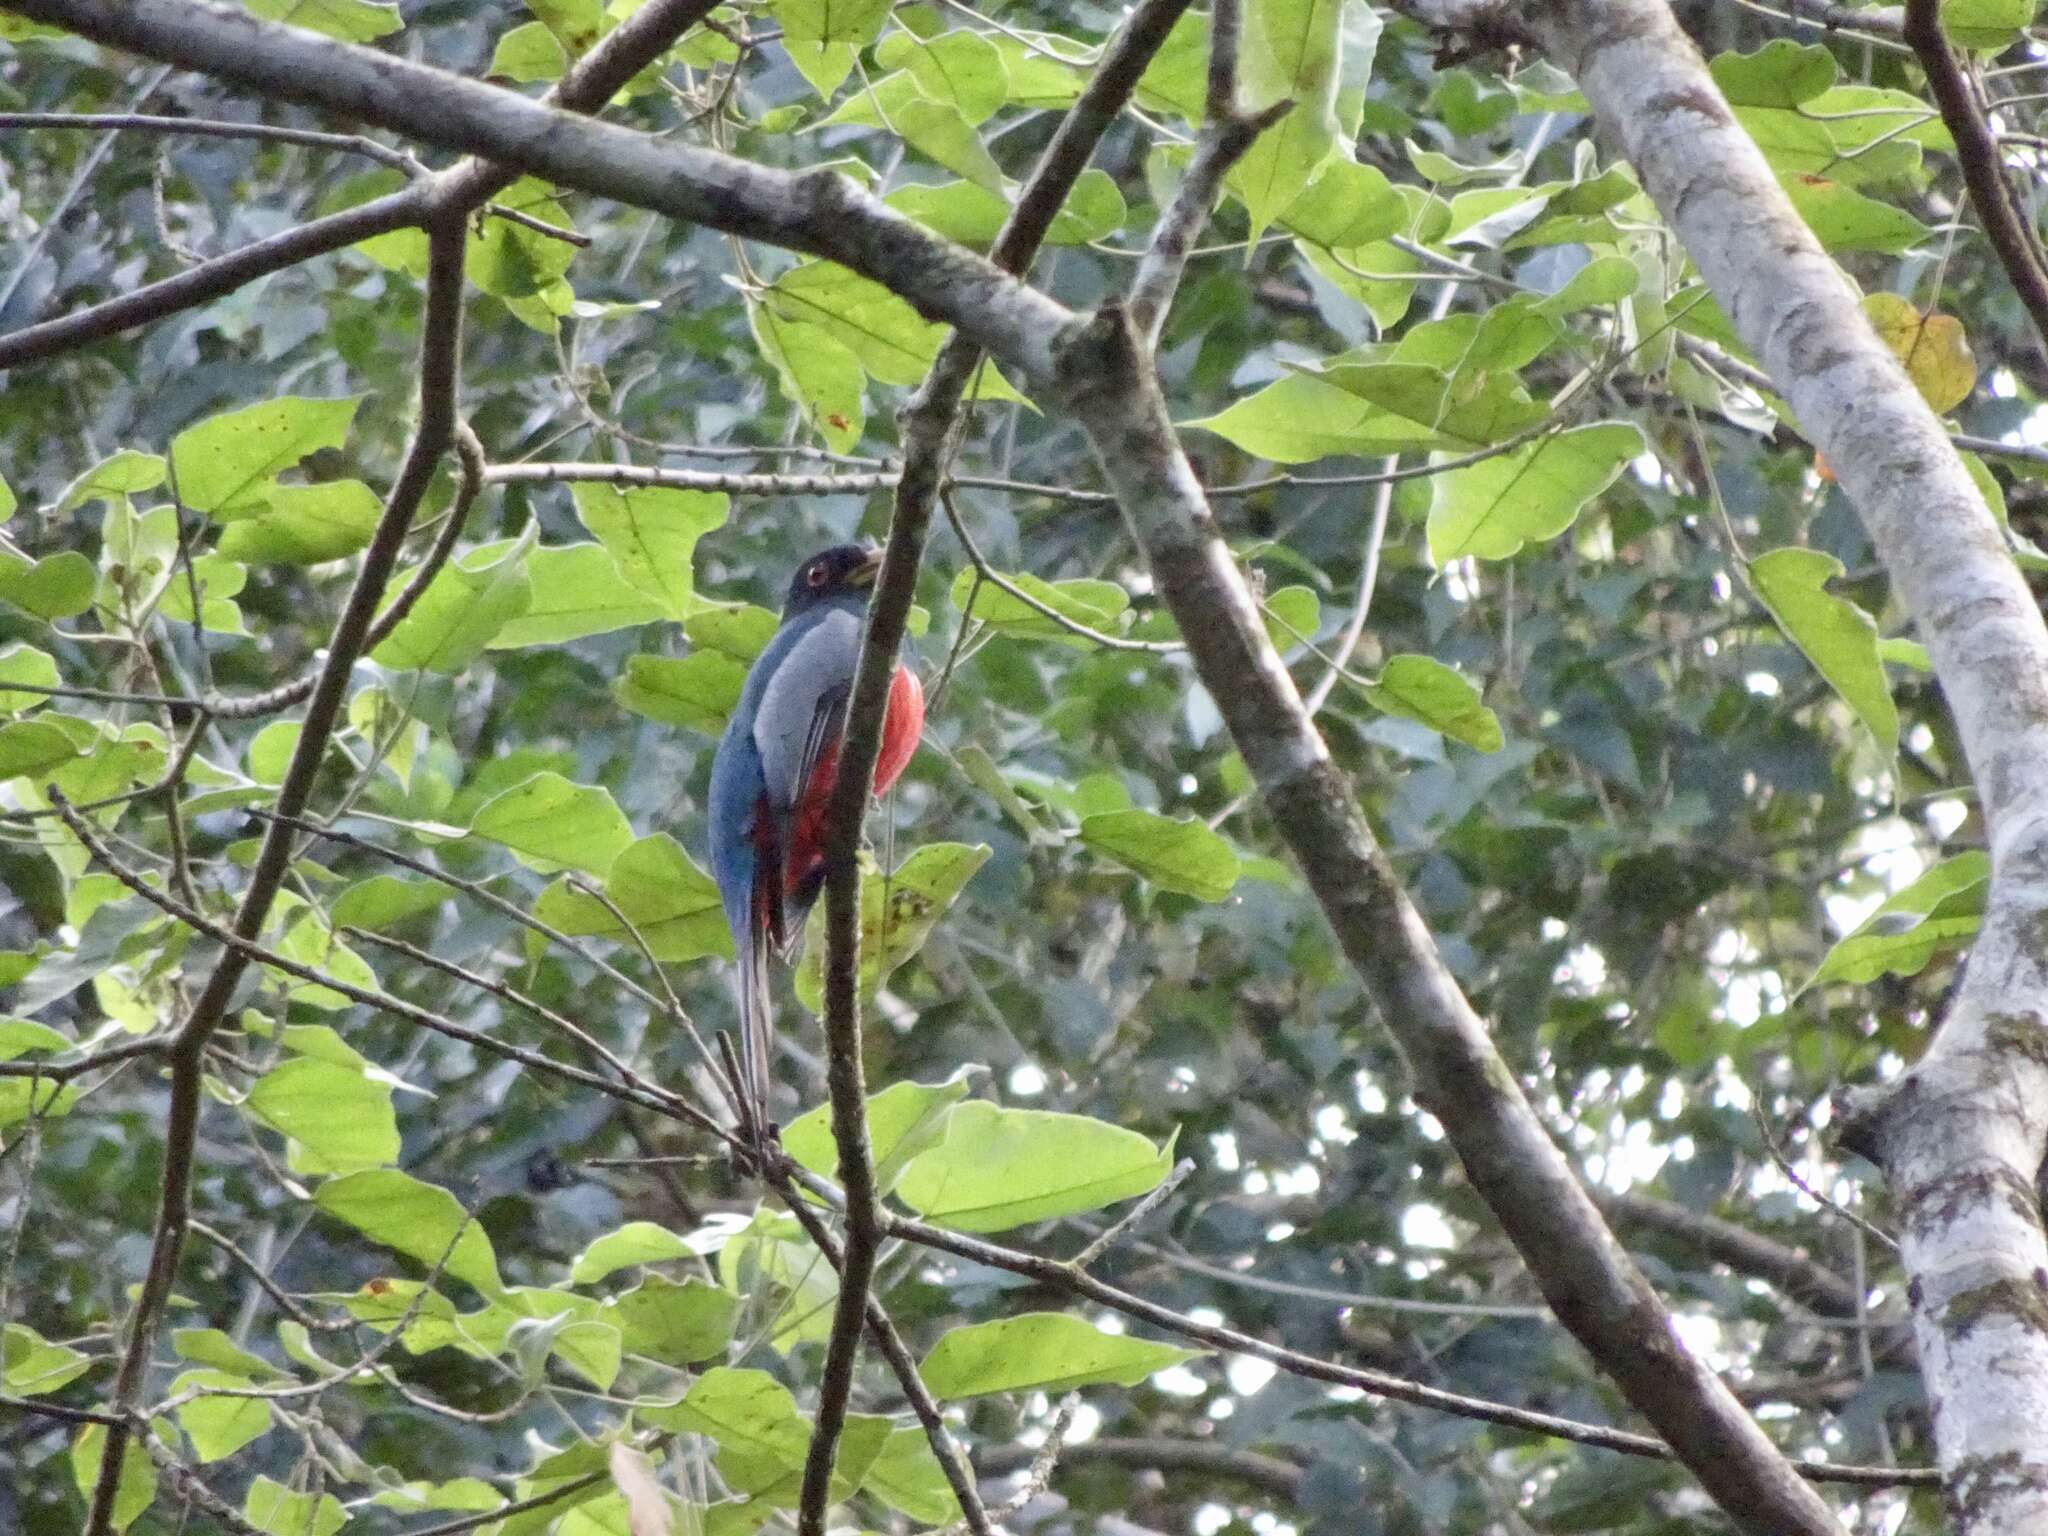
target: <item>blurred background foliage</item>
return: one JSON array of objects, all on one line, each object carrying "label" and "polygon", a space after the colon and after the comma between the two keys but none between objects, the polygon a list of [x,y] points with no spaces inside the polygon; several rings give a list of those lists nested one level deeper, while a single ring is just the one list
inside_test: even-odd
[{"label": "blurred background foliage", "polygon": [[[1809,1190],[1884,1224],[1872,1172],[1828,1145],[1829,1094],[1914,1059],[1970,926],[1977,824],[1947,720],[1908,644],[1821,673],[1787,634],[1814,610],[1767,594],[1753,557],[1800,545],[1841,563],[1831,589],[1894,640],[1902,624],[1852,509],[1748,376],[1670,236],[1556,74],[1540,64],[1444,63],[1411,25],[1346,0],[1320,106],[1350,180],[1323,205],[1288,206],[1241,183],[1193,264],[1160,350],[1175,415],[1207,483],[1272,482],[1217,501],[1227,535],[1262,583],[1304,692],[1323,680],[1376,559],[1365,634],[1317,716],[1460,979],[1679,1320],[1795,1455],[1921,1465],[1930,1451],[1890,1253]],[[1113,1122],[1193,1160],[1194,1174],[1097,1272],[1187,1313],[1480,1397],[1606,1422],[1626,1411],[1555,1324],[1459,1171],[1277,843],[1184,656],[1098,645],[1032,618],[963,623],[969,555],[942,532],[921,581],[928,743],[871,829],[884,866],[939,841],[990,849],[920,951],[889,978],[869,1018],[869,1081],[934,1083],[977,1063],[976,1095]],[[350,491],[310,520],[172,506],[163,477],[94,469],[121,451],[160,456],[195,423],[280,398],[356,400],[352,419],[282,471],[283,485],[389,484],[411,412],[423,240],[402,236],[295,267],[145,329],[6,374],[0,467],[9,488],[0,680],[182,695],[263,690],[305,670],[334,621],[350,564],[290,543],[315,527],[352,552]],[[472,826],[479,809],[542,772],[606,791],[636,839],[665,833],[700,861],[709,752],[753,624],[815,547],[885,530],[887,493],[712,495],[659,505],[705,527],[652,597],[605,536],[603,488],[494,483],[473,509],[438,632],[367,665],[315,799],[319,818],[529,908],[556,877]],[[583,248],[492,218],[473,243],[462,405],[495,467],[572,459],[720,471],[842,473],[819,449],[883,460],[930,340],[786,257],[590,199],[522,185],[502,201],[588,237]],[[194,1214],[306,1298],[424,1273],[308,1200],[318,1172],[244,1096],[286,1059],[280,1030],[322,1025],[414,1091],[368,1093],[402,1138],[392,1162],[473,1211],[509,1284],[553,1285],[594,1238],[637,1220],[685,1233],[752,1211],[758,1194],[717,1158],[636,1170],[591,1161],[706,1151],[698,1137],[410,1024],[261,971],[222,1041],[200,1139]],[[1683,1473],[1206,1357],[1085,1398],[1066,1463],[1024,1518],[1045,1530],[1702,1531],[1721,1527]],[[613,119],[780,165],[842,164],[950,233],[984,238],[1117,16],[1105,6],[898,6],[859,50],[791,57],[803,6],[731,7],[640,81]],[[1977,231],[1915,72],[1883,28],[1829,32],[1733,1],[1680,7],[1730,92],[1854,280],[1907,301],[1909,348],[1952,315],[1975,359],[1944,337],[1957,429],[2009,445],[1983,458],[2027,550],[2043,361]],[[0,128],[0,331],[89,304],[396,185],[361,157],[270,142]],[[96,1402],[144,1259],[160,1176],[163,1088],[146,1058],[90,1075],[54,1103],[0,1078],[6,1322],[90,1361],[62,1402]],[[697,1052],[634,996],[465,889],[433,889],[360,847],[315,840],[296,867],[272,942],[496,1036],[558,1050],[535,1017],[394,947],[331,931],[375,928],[561,1011],[663,1084],[705,1095]],[[334,1501],[364,1531],[418,1526],[368,1500],[397,1483],[511,1479],[618,1420],[617,1401],[546,1357],[523,1378],[449,1348],[387,1357],[409,1393],[365,1379],[298,1406],[210,1472],[238,1505],[255,1477]],[[0,827],[2,994],[12,1057],[170,1028],[210,953],[86,863],[58,824],[16,817]],[[1605,486],[1502,558],[1431,558],[1445,475],[1393,483],[1375,551],[1376,469],[1490,444],[1372,399],[1345,419],[1304,369],[1415,335],[1437,402],[1503,401],[1502,420],[1632,425]],[[1202,21],[1194,12],[1109,140],[1038,280],[1075,307],[1122,292],[1199,109]],[[954,502],[990,566],[1040,579],[1062,610],[1129,639],[1172,638],[1113,505],[963,484]],[[347,128],[5,22],[0,111],[157,113]],[[450,70],[541,82],[578,46],[574,5],[336,0],[325,19]],[[68,746],[4,732],[12,811],[42,808],[41,774],[83,799],[153,782],[188,715],[0,690],[18,723],[72,716]],[[233,893],[293,727],[222,718],[203,730],[182,820],[205,903]],[[949,1326],[1064,1305],[1016,1276],[907,1251],[885,1262],[880,1291],[919,1352]],[[1100,486],[1078,428],[1010,398],[978,404],[960,473],[1082,491]],[[217,1243],[190,1244],[171,1317],[291,1372],[278,1305]],[[0,1527],[72,1531],[82,1509],[65,1426],[0,1414]],[[1543,345],[1465,372],[1428,338],[1571,280],[1605,257],[1596,298],[1545,313]],[[729,1359],[778,1373],[807,1402],[820,1346],[765,1325],[772,1275],[727,1273],[751,1307]],[[1129,807],[1207,824],[1192,879],[1111,852],[1107,815]],[[733,1021],[716,920],[678,930],[670,982],[707,1033]],[[1016,1467],[1052,1412],[1042,1391],[966,1403],[965,1436],[985,1465]],[[2026,144],[2039,46],[2006,26],[1978,53]],[[158,872],[171,850],[159,802],[101,813],[113,846]],[[1433,704],[1390,708],[1382,667],[1405,654],[1455,668],[1492,714],[1430,672]],[[816,1032],[789,1002],[786,1116],[822,1100]],[[1837,1500],[1856,1530],[1929,1529],[1934,1510],[1886,1490]],[[1933,868],[1941,888],[1878,919],[1884,953],[1823,960],[1889,896]],[[609,812],[580,800],[565,835],[595,879],[618,850]],[[1710,1215],[1812,1258],[1801,1285],[1696,1219]],[[1172,1461],[1185,1443],[1273,1457],[1267,1480]],[[1033,1250],[1071,1253],[1098,1216],[1017,1234]],[[587,598],[624,616],[594,633],[543,616]],[[530,1528],[613,1529],[617,1499]],[[864,1373],[856,1408],[901,1409],[893,1381]],[[202,630],[177,559],[181,527],[200,573]],[[655,987],[640,953],[598,940],[612,965]],[[189,1530],[166,1495],[132,1529]],[[1899,747],[1873,727],[1888,688]]]}]

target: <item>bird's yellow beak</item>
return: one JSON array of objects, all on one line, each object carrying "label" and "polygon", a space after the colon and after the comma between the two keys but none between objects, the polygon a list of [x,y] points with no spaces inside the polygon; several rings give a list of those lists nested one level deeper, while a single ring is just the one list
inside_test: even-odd
[{"label": "bird's yellow beak", "polygon": [[848,585],[861,588],[872,587],[879,573],[883,562],[883,552],[878,549],[867,553],[862,562],[851,569],[845,578]]}]

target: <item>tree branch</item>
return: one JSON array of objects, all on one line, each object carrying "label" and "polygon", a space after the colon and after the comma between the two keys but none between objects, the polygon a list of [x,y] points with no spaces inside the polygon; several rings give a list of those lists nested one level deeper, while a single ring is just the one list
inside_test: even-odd
[{"label": "tree branch", "polygon": [[1085,428],[1234,741],[1345,951],[1417,1077],[1416,1098],[1442,1122],[1474,1185],[1515,1243],[1555,1312],[1724,1508],[1758,1533],[1822,1535],[1839,1531],[1832,1514],[1711,1371],[1683,1346],[1653,1291],[1610,1233],[1450,973],[1379,846],[1265,632],[1260,614],[1177,440],[1142,342],[1123,313],[1113,307],[1067,338],[1061,364],[1061,402]]},{"label": "tree branch", "polygon": [[[433,208],[456,203],[473,212],[516,179],[517,172],[467,160],[402,191],[314,221],[86,309],[0,337],[0,369],[46,358],[226,295],[260,277],[381,234],[425,224]],[[576,62],[545,99],[571,112],[593,113],[714,8],[714,0],[650,0]]]},{"label": "tree branch", "polygon": [[[296,816],[304,809],[342,705],[347,683],[415,511],[455,430],[466,227],[459,212],[431,230],[426,309],[421,338],[419,419],[410,446],[327,648],[327,655],[275,802],[282,816]],[[126,1418],[138,1403],[162,1310],[170,1294],[186,1229],[202,1087],[204,1051],[252,957],[244,946],[260,938],[292,855],[293,836],[286,823],[269,824],[229,930],[239,944],[225,949],[170,1045],[171,1088],[161,1195],[148,1267],[137,1299],[113,1392],[113,1407]],[[110,1427],[86,1524],[87,1536],[107,1536],[129,1433],[126,1422]],[[74,835],[89,839],[83,821],[71,813],[65,818]]]},{"label": "tree branch", "polygon": [[1939,21],[1939,0],[1905,0],[1903,36],[1919,60],[1945,125],[1949,130],[1968,193],[1989,242],[2040,338],[2048,342],[2048,268],[2031,222],[2022,216],[2005,178],[2001,151],[1976,102],[1969,74],[1949,44]]},{"label": "tree branch", "polygon": [[1577,81],[1607,135],[1621,146],[1745,344],[1759,359],[1856,507],[1933,662],[1979,793],[1994,867],[1984,916],[1964,978],[1931,1045],[1910,1071],[1874,1090],[1846,1116],[1845,1140],[1883,1167],[1893,1193],[1920,1355],[1949,1497],[1986,1531],[2048,1522],[2048,1454],[2038,1430],[2048,1419],[2048,1316],[2039,1281],[2048,1259],[2036,1182],[2048,1144],[2048,954],[2039,939],[2048,915],[2048,625],[1945,431],[1862,314],[1854,294],[1796,211],[1667,7],[1652,0],[1560,0],[1509,8],[1491,0],[1433,0],[1410,8],[1464,24],[1478,11],[1514,16]]},{"label": "tree branch", "polygon": [[[842,1427],[879,1238],[879,1215],[867,1134],[858,998],[859,886],[858,846],[881,742],[884,716],[935,503],[962,422],[961,399],[980,362],[984,338],[970,334],[972,315],[947,315],[956,325],[902,415],[904,460],[846,717],[824,836],[827,939],[824,982],[829,1094],[846,1209],[845,1258],[802,1487],[798,1536],[822,1536],[836,1444]],[[1028,269],[1053,219],[1189,0],[1145,0],[1106,47],[1102,61],[1046,148],[993,243],[991,259],[1004,285],[1030,294],[1008,276]]]},{"label": "tree branch", "polygon": [[1855,1317],[1858,1300],[1854,1285],[1833,1270],[1797,1250],[1736,1224],[1649,1195],[1598,1193],[1594,1200],[1608,1218],[1624,1226],[1677,1238],[1741,1274],[1765,1280],[1794,1300],[1830,1317]]},{"label": "tree branch", "polygon": [[[569,115],[507,91],[362,47],[341,44],[202,0],[6,0],[3,8],[93,39],[240,84],[271,98],[324,108],[493,163],[459,168],[433,183],[427,209],[473,208],[520,171],[682,220],[830,259],[892,287],[929,318],[954,323],[978,345],[995,348],[1027,375],[1042,375],[1050,363],[1050,337],[1068,317],[1064,308],[1012,279],[999,264],[944,241],[832,170],[794,173],[762,168],[721,153]],[[1049,221],[1059,203],[1029,211]]]},{"label": "tree branch", "polygon": [[[1560,1417],[1430,1387],[1400,1376],[1339,1363],[1286,1348],[1226,1326],[1205,1323],[1056,1260],[1024,1252],[892,1214],[884,1220],[885,1235],[986,1266],[1014,1273],[1220,1352],[1250,1355],[1302,1378],[1360,1390],[1371,1396],[1643,1458],[1676,1460],[1673,1448],[1656,1437]],[[1813,1482],[1865,1486],[1932,1486],[1939,1480],[1935,1469],[1861,1466],[1803,1462],[1792,1464],[1801,1477]]]},{"label": "tree branch", "polygon": [[[1282,1458],[1207,1441],[1186,1439],[1101,1437],[1065,1446],[1060,1460],[1069,1467],[1094,1463],[1243,1482],[1290,1504],[1297,1501],[1304,1472],[1300,1466]],[[1013,1446],[990,1451],[981,1458],[980,1469],[984,1476],[1000,1476],[1028,1469],[1036,1453],[1031,1447]]]}]

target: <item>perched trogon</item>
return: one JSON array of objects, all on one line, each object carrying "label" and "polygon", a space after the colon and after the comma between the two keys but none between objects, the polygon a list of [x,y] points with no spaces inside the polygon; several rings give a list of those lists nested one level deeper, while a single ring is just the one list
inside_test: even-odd
[{"label": "perched trogon", "polygon": [[[767,977],[769,959],[786,954],[823,886],[825,814],[836,777],[845,713],[862,644],[866,606],[882,559],[878,550],[847,544],[828,549],[804,562],[790,582],[779,628],[750,669],[713,761],[709,802],[711,864],[736,946],[743,1088],[756,1132],[768,1133],[772,1018]],[[915,671],[899,663],[891,684],[874,778],[877,796],[891,787],[915,751],[925,715],[922,688]]]}]

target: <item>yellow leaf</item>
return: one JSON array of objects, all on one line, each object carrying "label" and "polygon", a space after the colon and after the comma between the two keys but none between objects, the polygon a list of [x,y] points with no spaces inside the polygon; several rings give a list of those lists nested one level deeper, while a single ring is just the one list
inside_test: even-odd
[{"label": "yellow leaf", "polygon": [[1903,363],[1908,374],[1930,409],[1942,415],[1966,401],[1974,387],[1977,365],[1962,324],[1953,315],[1919,311],[1910,301],[1888,292],[1866,296],[1862,307],[1880,336]]}]

